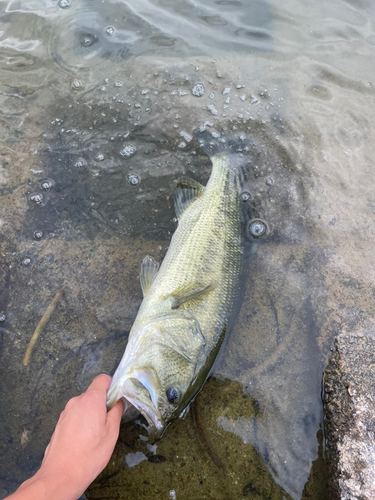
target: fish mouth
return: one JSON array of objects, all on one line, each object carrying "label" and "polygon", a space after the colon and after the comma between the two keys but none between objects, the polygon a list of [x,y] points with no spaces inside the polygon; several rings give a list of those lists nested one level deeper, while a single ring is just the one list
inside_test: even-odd
[{"label": "fish mouth", "polygon": [[129,421],[135,419],[140,412],[144,416],[149,425],[148,431],[151,439],[156,439],[162,435],[164,428],[162,417],[155,403],[156,391],[149,387],[149,388],[137,378],[131,377],[127,377],[117,381],[113,381],[109,389],[107,396],[107,406],[108,410],[113,407],[116,402],[121,398],[124,402],[124,407],[123,418]]}]

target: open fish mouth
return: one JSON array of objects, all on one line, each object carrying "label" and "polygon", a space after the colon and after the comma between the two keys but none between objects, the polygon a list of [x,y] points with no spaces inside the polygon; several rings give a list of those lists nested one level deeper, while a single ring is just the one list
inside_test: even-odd
[{"label": "open fish mouth", "polygon": [[109,411],[120,398],[125,402],[123,417],[127,420],[133,420],[140,412],[149,424],[149,434],[152,439],[160,437],[164,430],[164,426],[161,415],[153,401],[151,392],[136,378],[131,377],[117,381],[112,384],[108,392],[107,399],[107,407]]}]

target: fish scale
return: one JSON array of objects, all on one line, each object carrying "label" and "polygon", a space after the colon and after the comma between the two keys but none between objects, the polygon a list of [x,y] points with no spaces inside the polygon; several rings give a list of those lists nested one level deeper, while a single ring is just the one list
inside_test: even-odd
[{"label": "fish scale", "polygon": [[[237,158],[220,154],[211,158],[213,166],[211,176],[205,188],[192,180],[183,177],[175,190],[175,201],[178,225],[165,258],[159,269],[152,257],[146,257],[141,267],[141,280],[144,298],[130,333],[128,344],[121,362],[114,375],[108,394],[108,408],[121,398],[125,401],[125,415],[134,415],[134,410],[138,410],[148,420],[150,433],[154,437],[160,437],[173,418],[179,416],[201,388],[208,376],[225,337],[229,334],[231,314],[238,298],[243,262],[240,186],[243,174]],[[171,390],[174,396],[172,402],[167,398]]]}]

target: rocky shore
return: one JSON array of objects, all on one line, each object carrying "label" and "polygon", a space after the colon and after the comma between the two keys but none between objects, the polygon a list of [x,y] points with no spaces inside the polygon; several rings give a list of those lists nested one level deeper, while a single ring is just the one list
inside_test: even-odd
[{"label": "rocky shore", "polygon": [[374,440],[375,428],[375,335],[357,334],[340,334],[335,341],[335,346],[324,375],[324,393],[326,456],[330,469],[330,484],[331,498],[343,500],[369,500],[375,498],[375,444]]}]

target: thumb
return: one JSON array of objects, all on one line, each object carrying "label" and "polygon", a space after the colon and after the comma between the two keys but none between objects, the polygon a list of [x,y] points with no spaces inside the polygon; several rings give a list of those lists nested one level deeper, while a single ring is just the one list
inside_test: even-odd
[{"label": "thumb", "polygon": [[124,403],[120,398],[115,404],[108,413],[107,416],[107,422],[108,422],[110,426],[118,428],[120,424],[124,409]]}]

